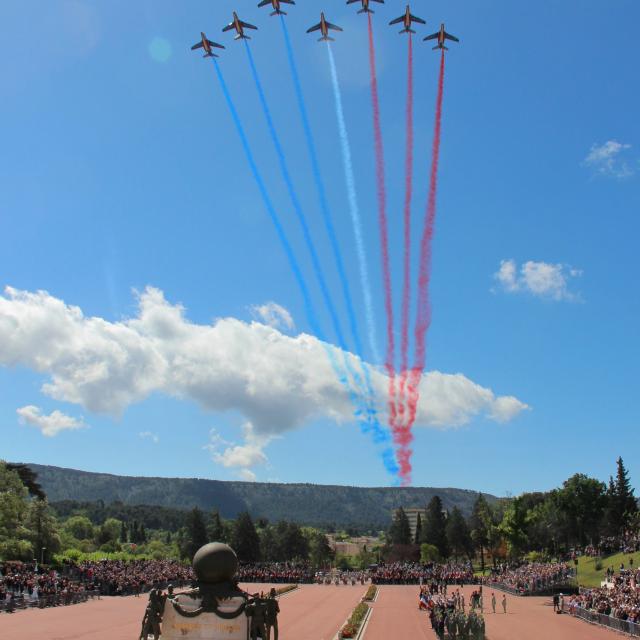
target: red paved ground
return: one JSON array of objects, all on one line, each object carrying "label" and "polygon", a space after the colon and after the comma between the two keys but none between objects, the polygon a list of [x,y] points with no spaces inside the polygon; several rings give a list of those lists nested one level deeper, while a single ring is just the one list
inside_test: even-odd
[{"label": "red paved ground", "polygon": [[[613,640],[621,638],[617,633],[587,624],[568,615],[557,615],[553,613],[550,598],[516,598],[508,595],[507,614],[490,612],[490,591],[485,591],[485,600],[489,605],[485,607],[485,615],[487,635],[490,640]],[[382,586],[373,608],[363,640],[435,640],[435,634],[431,629],[427,614],[418,610],[417,603],[418,586]],[[500,604],[502,594],[496,591],[497,611],[502,611]],[[472,588],[464,589],[467,604]]]},{"label": "red paved ground", "polygon": [[[119,598],[113,597],[65,607],[22,611],[12,614],[0,614],[0,640],[137,640],[148,597],[137,598],[133,597]],[[331,640],[365,592],[366,587],[310,585],[305,585],[280,599],[281,613],[279,617],[280,640]],[[267,585],[251,584],[241,586],[251,592],[269,589]]]}]

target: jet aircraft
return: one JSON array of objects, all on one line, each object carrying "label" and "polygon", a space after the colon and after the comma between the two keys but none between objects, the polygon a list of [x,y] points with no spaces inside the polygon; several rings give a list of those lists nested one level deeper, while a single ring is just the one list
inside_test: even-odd
[{"label": "jet aircraft", "polygon": [[326,21],[325,17],[323,12],[321,12],[321,17],[320,22],[316,25],[308,29],[306,33],[309,33],[320,30],[322,37],[317,40],[320,41],[333,41],[334,38],[329,37],[328,32],[330,29],[338,31],[343,31],[343,29],[338,26]]},{"label": "jet aircraft", "polygon": [[362,4],[362,8],[357,13],[361,14],[362,13],[375,13],[370,7],[370,2],[373,1],[380,3],[384,3],[384,0],[347,0],[347,4],[351,4],[356,2],[360,2]]},{"label": "jet aircraft", "polygon": [[242,39],[249,39],[251,38],[243,33],[245,28],[257,30],[257,27],[248,23],[241,21],[238,16],[234,10],[233,15],[233,21],[223,28],[222,31],[225,32],[230,30],[235,29],[237,33],[234,38],[235,40]]},{"label": "jet aircraft", "polygon": [[404,27],[399,33],[415,33],[415,31],[411,28],[411,24],[414,22],[422,24],[427,24],[424,20],[411,14],[409,5],[407,4],[405,14],[393,20],[389,24],[391,25],[403,23]]},{"label": "jet aircraft", "polygon": [[274,11],[270,13],[271,16],[278,15],[286,15],[286,12],[281,10],[281,3],[295,5],[295,0],[262,0],[258,5],[258,7],[263,7],[271,4],[274,10]]},{"label": "jet aircraft", "polygon": [[445,46],[445,41],[448,40],[459,42],[458,38],[450,34],[445,31],[445,25],[441,24],[440,30],[433,34],[427,36],[422,40],[432,40],[437,39],[437,46],[433,47],[434,50],[439,49],[448,50],[448,47]]},{"label": "jet aircraft", "polygon": [[200,48],[204,48],[205,54],[203,57],[219,57],[211,51],[213,47],[222,49],[226,48],[222,45],[211,41],[207,39],[205,33],[201,32],[201,41],[195,44],[191,48],[191,50],[195,50]]}]

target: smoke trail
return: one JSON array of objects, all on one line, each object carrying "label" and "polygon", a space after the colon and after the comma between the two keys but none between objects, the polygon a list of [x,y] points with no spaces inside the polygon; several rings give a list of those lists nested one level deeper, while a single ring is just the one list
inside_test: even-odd
[{"label": "smoke trail", "polygon": [[[405,173],[404,226],[404,244],[403,287],[401,318],[401,374],[399,386],[399,404],[400,422],[404,420],[405,406],[405,388],[408,372],[409,323],[410,297],[411,287],[410,283],[411,231],[411,207],[413,184],[413,72],[413,60],[412,35],[408,33],[408,59],[407,82],[406,115],[406,140]],[[398,429],[406,428],[399,424]]]},{"label": "smoke trail", "polygon": [[[245,39],[245,48],[254,81],[265,117],[271,138],[277,154],[282,175],[297,218],[302,229],[306,245],[311,256],[314,272],[318,280],[323,298],[329,312],[343,356],[344,366],[348,373],[359,387],[361,383],[360,377],[351,365],[339,320],[324,277],[317,252],[306,219],[305,215],[292,182],[284,152],[277,133],[266,98],[248,42]],[[363,405],[362,399],[351,389],[350,394],[352,401],[357,408],[356,415],[364,417],[359,422],[362,431],[366,433],[371,432],[375,443],[382,444],[389,441],[389,436],[374,418],[375,414],[374,409],[366,403]],[[397,465],[392,468],[386,465],[389,472],[393,474],[397,472]],[[366,376],[369,371],[365,368]]]},{"label": "smoke trail", "polygon": [[347,311],[351,332],[355,345],[355,351],[360,361],[365,380],[366,394],[368,398],[367,413],[371,422],[373,439],[377,443],[389,442],[390,438],[388,433],[380,424],[377,417],[377,412],[374,405],[375,397],[369,368],[365,362],[349,285],[331,214],[328,203],[320,169],[315,143],[307,112],[292,45],[284,17],[280,21],[289,65],[308,150],[311,161],[313,175],[317,191],[324,224],[331,246],[339,277]]},{"label": "smoke trail", "polygon": [[389,379],[389,421],[393,430],[396,423],[397,413],[395,399],[395,368],[394,364],[395,346],[393,327],[393,307],[389,261],[388,232],[386,209],[386,196],[383,142],[380,121],[380,113],[376,71],[375,51],[371,15],[367,13],[368,21],[369,61],[371,84],[371,96],[374,132],[374,142],[376,161],[376,172],[378,211],[378,216],[380,231],[383,280],[387,329],[387,345],[385,361],[385,365]]},{"label": "smoke trail", "polygon": [[[437,184],[441,135],[442,110],[444,87],[445,61],[444,51],[442,51],[440,65],[436,106],[429,190],[425,224],[421,240],[419,269],[418,292],[418,304],[415,331],[415,359],[409,378],[408,390],[409,394],[409,420],[407,424],[407,441],[406,446],[407,452],[412,439],[410,430],[415,420],[419,395],[419,385],[426,362],[426,334],[431,322],[431,309],[429,295],[429,288],[431,275],[432,242],[436,212]],[[406,459],[405,466],[407,474],[411,473],[410,459]],[[401,467],[401,474],[404,478],[403,461],[399,460]]]},{"label": "smoke trail", "polygon": [[377,341],[368,268],[368,263],[363,235],[353,169],[351,148],[345,121],[340,87],[334,58],[330,42],[327,42],[327,47],[334,94],[335,108],[340,138],[350,216],[354,235],[365,308],[365,315],[367,324],[369,345],[376,363],[380,361],[380,356]]}]

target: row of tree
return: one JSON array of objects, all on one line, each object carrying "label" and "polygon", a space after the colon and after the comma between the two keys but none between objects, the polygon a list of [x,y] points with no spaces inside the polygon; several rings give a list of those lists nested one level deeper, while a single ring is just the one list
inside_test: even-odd
[{"label": "row of tree", "polygon": [[562,486],[549,492],[525,493],[518,497],[490,502],[480,493],[467,519],[457,507],[447,513],[439,497],[434,497],[427,506],[424,521],[419,514],[415,534],[412,535],[408,518],[403,509],[398,509],[388,532],[388,552],[417,556],[419,547],[423,560],[479,556],[483,569],[487,552],[494,561],[508,557],[519,557],[528,552],[537,552],[544,555],[556,556],[587,545],[598,545],[603,538],[617,537],[640,528],[638,505],[623,460],[619,457],[615,477],[611,477],[608,484],[582,474],[576,474],[564,482]]}]

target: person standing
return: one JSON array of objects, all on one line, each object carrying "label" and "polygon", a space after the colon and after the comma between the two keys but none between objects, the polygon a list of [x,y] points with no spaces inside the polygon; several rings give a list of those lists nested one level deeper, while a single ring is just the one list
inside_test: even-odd
[{"label": "person standing", "polygon": [[554,594],[553,597],[553,611],[556,612],[557,612],[559,604],[559,598],[558,594]]},{"label": "person standing", "polygon": [[495,615],[496,612],[496,600],[495,593],[492,593],[491,600],[492,610]]},{"label": "person standing", "polygon": [[502,606],[504,614],[508,613],[507,612],[507,601],[506,594],[503,594],[502,602]]}]

